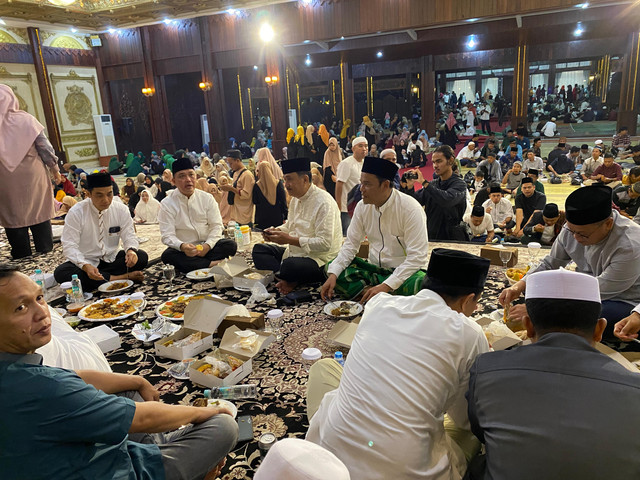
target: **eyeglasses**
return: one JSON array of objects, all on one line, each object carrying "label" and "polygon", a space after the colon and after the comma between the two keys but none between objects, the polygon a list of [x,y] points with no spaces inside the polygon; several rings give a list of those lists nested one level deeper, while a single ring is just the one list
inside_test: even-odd
[{"label": "eyeglasses", "polygon": [[594,231],[587,235],[577,232],[574,231],[569,228],[565,225],[564,224],[563,229],[564,229],[571,233],[576,239],[580,239],[587,240],[597,232],[601,225],[598,225]]}]

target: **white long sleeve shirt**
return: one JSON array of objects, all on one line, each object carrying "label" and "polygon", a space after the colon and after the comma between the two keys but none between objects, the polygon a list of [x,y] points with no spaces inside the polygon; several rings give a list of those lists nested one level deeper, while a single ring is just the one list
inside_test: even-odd
[{"label": "white long sleeve shirt", "polygon": [[428,240],[425,212],[416,199],[392,189],[390,198],[379,208],[372,204],[365,204],[362,200],[356,206],[352,220],[347,232],[347,237],[337,257],[328,268],[328,272],[338,276],[350,264],[357,253],[363,240],[367,237],[369,244],[369,262],[380,267],[394,269],[393,273],[383,282],[393,290],[398,289],[412,274],[427,265]]},{"label": "white long sleeve shirt", "polygon": [[312,259],[321,266],[334,259],[338,254],[342,241],[340,212],[335,201],[328,192],[311,185],[308,191],[300,198],[292,198],[289,207],[288,219],[285,224],[276,228],[299,239],[300,247],[289,244],[283,258],[292,257],[307,257]]},{"label": "white long sleeve shirt", "polygon": [[[100,213],[93,204],[91,199],[87,198],[72,207],[67,214],[61,240],[65,257],[80,268],[87,263],[97,267],[101,259],[111,264],[120,250],[121,241],[125,251],[132,248],[137,250],[139,244],[136,237],[132,219],[128,207],[118,202],[112,202],[108,209],[102,211],[102,230],[100,226],[99,217]],[[100,242],[101,235],[103,240]]]},{"label": "white long sleeve shirt", "polygon": [[482,206],[486,212],[488,208],[492,208],[490,212],[487,212],[491,215],[494,224],[499,224],[503,222],[510,217],[514,220],[514,214],[513,207],[509,201],[509,200],[503,198],[496,204],[490,199],[486,200]]},{"label": "white long sleeve shirt", "polygon": [[444,430],[443,419],[445,411],[459,428],[470,429],[465,394],[468,389],[469,371],[476,356],[490,349],[480,326],[460,313],[453,311],[440,296],[429,290],[422,290],[414,296],[394,296],[384,293],[378,294],[367,303],[344,368],[339,387],[325,395],[317,412],[311,420],[306,439],[330,450],[345,463],[353,480],[460,480],[466,469],[466,461],[457,444],[448,440]]},{"label": "white long sleeve shirt", "polygon": [[217,203],[211,194],[196,189],[191,197],[187,197],[175,189],[170,192],[162,201],[158,213],[158,221],[162,242],[169,247],[180,250],[180,246],[184,243],[198,244],[205,243],[212,249],[220,238],[222,238],[223,226],[222,218]]},{"label": "white long sleeve shirt", "polygon": [[360,183],[360,177],[363,165],[363,161],[358,162],[353,156],[349,156],[338,164],[336,177],[338,182],[344,182],[341,198],[341,212],[347,212],[348,210],[347,206],[348,194],[356,185]]}]

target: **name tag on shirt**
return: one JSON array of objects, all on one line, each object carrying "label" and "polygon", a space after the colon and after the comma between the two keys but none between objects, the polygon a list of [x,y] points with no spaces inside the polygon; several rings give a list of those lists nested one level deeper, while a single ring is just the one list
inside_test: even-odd
[{"label": "name tag on shirt", "polygon": [[120,226],[116,226],[114,227],[110,227],[108,231],[109,234],[112,234],[119,233],[121,230]]}]

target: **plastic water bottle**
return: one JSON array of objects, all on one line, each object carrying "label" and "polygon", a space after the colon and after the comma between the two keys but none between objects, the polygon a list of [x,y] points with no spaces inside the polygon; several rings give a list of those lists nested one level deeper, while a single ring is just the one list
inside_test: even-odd
[{"label": "plastic water bottle", "polygon": [[238,246],[242,246],[243,244],[243,237],[242,233],[238,224],[236,224],[234,232],[234,237],[235,241]]},{"label": "plastic water bottle", "polygon": [[35,283],[41,287],[43,295],[46,300],[47,297],[47,291],[45,283],[45,277],[41,269],[36,269],[34,279]]},{"label": "plastic water bottle", "polygon": [[226,387],[221,387],[204,390],[204,396],[207,398],[236,399],[247,398],[253,398],[257,397],[257,384],[247,384],[245,385],[237,385]]},{"label": "plastic water bottle", "polygon": [[71,281],[72,285],[72,298],[73,302],[80,303],[84,303],[84,295],[81,283],[76,274],[74,274]]},{"label": "plastic water bottle", "polygon": [[334,355],[334,360],[338,362],[343,368],[345,363],[343,354],[341,351],[337,351]]}]

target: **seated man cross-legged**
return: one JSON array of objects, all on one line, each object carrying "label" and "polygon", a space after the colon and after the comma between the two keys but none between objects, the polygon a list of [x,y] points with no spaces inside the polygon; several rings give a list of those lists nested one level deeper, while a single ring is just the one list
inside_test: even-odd
[{"label": "seated man cross-legged", "polygon": [[[74,273],[78,275],[84,290],[93,290],[103,283],[112,280],[130,279],[139,282],[143,281],[144,277],[142,270],[147,266],[149,256],[143,251],[138,249],[139,244],[135,234],[133,222],[128,208],[120,202],[113,202],[114,195],[110,175],[106,173],[95,173],[87,176],[87,198],[72,207],[67,214],[61,240],[64,254],[68,261],[58,266],[53,273],[57,283],[70,281]],[[125,249],[120,251],[120,241]]]},{"label": "seated man cross-legged", "polygon": [[[0,470],[4,479],[119,479],[214,480],[218,475],[226,457],[237,441],[238,427],[227,410],[217,407],[202,408],[160,403],[158,391],[143,377],[88,370],[74,371],[42,365],[42,357],[34,352],[51,340],[51,317],[41,288],[15,267],[0,264],[0,396],[2,433],[0,437]],[[140,443],[130,439],[130,433],[140,438]]]},{"label": "seated man cross-legged", "polygon": [[[353,298],[368,287],[361,300],[365,302],[380,292],[393,292],[404,295],[414,295],[419,289],[425,274],[421,269],[427,264],[428,243],[425,212],[417,200],[394,189],[393,182],[398,169],[396,164],[383,159],[366,157],[362,168],[361,183],[362,200],[357,204],[347,233],[347,237],[337,257],[328,267],[328,278],[321,290],[322,299],[333,298],[334,290],[343,298]],[[368,262],[355,256],[365,236],[369,242]]]},{"label": "seated man cross-legged", "polygon": [[342,242],[340,212],[336,203],[329,193],[312,184],[309,158],[295,158],[281,162],[284,178],[284,184],[287,191],[292,196],[287,222],[279,227],[264,229],[263,234],[265,241],[277,244],[256,244],[253,249],[252,256],[255,268],[274,271],[278,279],[277,288],[281,294],[288,294],[300,284],[321,283],[325,279],[323,268],[325,264],[336,257]]},{"label": "seated man cross-legged", "polygon": [[377,295],[367,303],[344,367],[332,359],[322,359],[311,366],[307,388],[307,407],[310,423],[306,439],[331,451],[348,467],[352,480],[460,479],[466,470],[466,463],[481,447],[469,431],[465,393],[468,387],[469,370],[476,356],[490,349],[480,325],[467,317],[475,311],[489,268],[489,260],[455,250],[435,249],[432,253],[422,290],[413,296],[394,296],[384,293]]},{"label": "seated man cross-legged", "polygon": [[210,193],[195,188],[197,176],[189,158],[181,158],[172,163],[173,181],[177,188],[173,190],[162,200],[158,214],[158,219],[162,242],[169,247],[162,254],[162,261],[166,264],[174,265],[180,272],[187,273],[194,270],[211,267],[228,257],[235,255],[237,248],[235,241],[222,238],[223,224],[218,204]]}]

